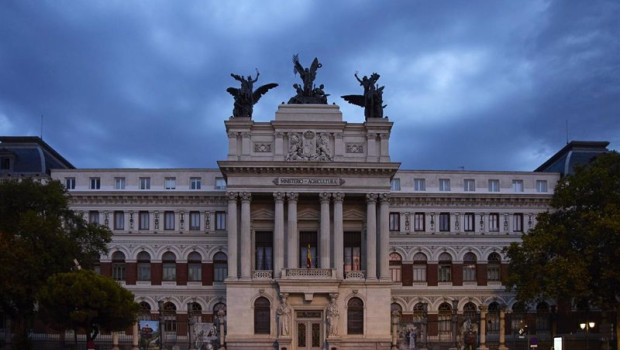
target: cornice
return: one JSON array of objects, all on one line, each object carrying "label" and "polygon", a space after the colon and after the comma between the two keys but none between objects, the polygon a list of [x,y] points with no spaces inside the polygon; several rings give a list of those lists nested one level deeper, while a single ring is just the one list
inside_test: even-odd
[{"label": "cornice", "polygon": [[341,175],[358,176],[362,175],[369,176],[393,176],[398,170],[400,163],[391,162],[381,163],[333,162],[295,162],[291,161],[285,162],[256,162],[234,161],[220,161],[218,163],[221,171],[225,176],[236,175],[272,174],[276,175],[280,174],[297,175]]},{"label": "cornice", "polygon": [[225,206],[227,203],[225,192],[198,193],[152,192],[89,192],[77,193],[73,192],[70,195],[70,201],[72,206],[81,205],[159,205],[181,205],[204,206]]},{"label": "cornice", "polygon": [[406,208],[410,207],[423,208],[432,208],[436,207],[445,208],[514,208],[512,207],[539,209],[548,209],[551,198],[551,196],[515,195],[475,195],[469,194],[465,195],[461,194],[442,195],[428,194],[418,194],[414,195],[402,194],[392,192],[390,195],[391,208]]}]

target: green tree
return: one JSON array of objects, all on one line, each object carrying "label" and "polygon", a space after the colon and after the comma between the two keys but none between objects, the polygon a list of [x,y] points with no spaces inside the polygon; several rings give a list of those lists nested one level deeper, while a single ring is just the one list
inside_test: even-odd
[{"label": "green tree", "polygon": [[134,300],[134,295],[112,279],[87,270],[80,270],[66,273],[61,273],[51,276],[39,292],[38,298],[42,311],[42,318],[49,321],[51,325],[59,330],[72,329],[76,331],[84,330],[88,340],[94,340],[99,330],[112,331],[124,330],[135,322],[139,306]]},{"label": "green tree", "polygon": [[28,339],[28,332],[34,318],[36,301],[35,296],[48,277],[60,272],[67,272],[74,268],[74,258],[85,268],[92,268],[99,260],[100,254],[107,251],[107,244],[112,239],[110,230],[102,226],[89,224],[68,207],[69,199],[64,187],[59,181],[40,182],[29,179],[4,181],[0,185],[0,308],[11,318],[14,337],[14,346],[18,349],[29,349],[31,345]]},{"label": "green tree", "polygon": [[511,244],[507,249],[510,265],[507,283],[521,301],[531,301],[540,298],[552,298],[559,302],[570,300],[585,302],[605,310],[615,310],[617,317],[615,324],[620,324],[620,270],[618,266],[620,259],[620,155],[615,151],[600,156],[585,166],[576,169],[575,174],[562,178],[556,187],[551,202],[551,211],[539,214],[537,226],[522,238],[522,242]]}]

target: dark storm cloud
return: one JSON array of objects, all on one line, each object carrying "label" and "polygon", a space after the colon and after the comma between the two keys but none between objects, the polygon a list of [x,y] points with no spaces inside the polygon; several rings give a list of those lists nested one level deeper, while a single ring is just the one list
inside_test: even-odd
[{"label": "dark storm cloud", "polygon": [[293,74],[292,55],[298,53],[304,66],[317,56],[323,64],[315,83],[325,84],[330,103],[339,104],[347,122],[363,121],[363,109],[346,103],[338,96],[361,92],[353,74],[380,73],[385,90],[386,113],[395,124],[391,144],[392,160],[402,162],[404,169],[531,170],[565,144],[567,124],[570,139],[612,141],[611,148],[619,149],[620,131],[618,120],[620,84],[619,4],[614,1],[402,1],[378,2],[340,1],[184,2],[142,1],[9,1],[0,8],[0,135],[39,135],[42,114],[44,139],[78,167],[216,167],[216,160],[225,159],[227,148],[223,121],[231,115],[233,99],[224,89],[237,84],[229,74],[261,74],[259,83],[280,83],[255,105],[254,120],[272,120],[278,104],[289,99],[299,78]]}]

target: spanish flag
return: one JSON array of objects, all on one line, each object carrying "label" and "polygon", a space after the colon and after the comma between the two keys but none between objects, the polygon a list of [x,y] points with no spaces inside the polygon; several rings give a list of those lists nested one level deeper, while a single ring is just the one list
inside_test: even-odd
[{"label": "spanish flag", "polygon": [[312,263],[311,248],[310,244],[309,243],[307,247],[306,266],[307,268],[311,268],[312,267]]}]

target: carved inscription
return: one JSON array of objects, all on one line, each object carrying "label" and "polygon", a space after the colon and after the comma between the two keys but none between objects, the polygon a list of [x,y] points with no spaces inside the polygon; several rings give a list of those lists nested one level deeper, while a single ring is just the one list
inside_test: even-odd
[{"label": "carved inscription", "polygon": [[312,185],[335,186],[340,186],[344,184],[346,180],[339,178],[287,178],[281,177],[279,178],[275,178],[272,182],[276,185]]}]

